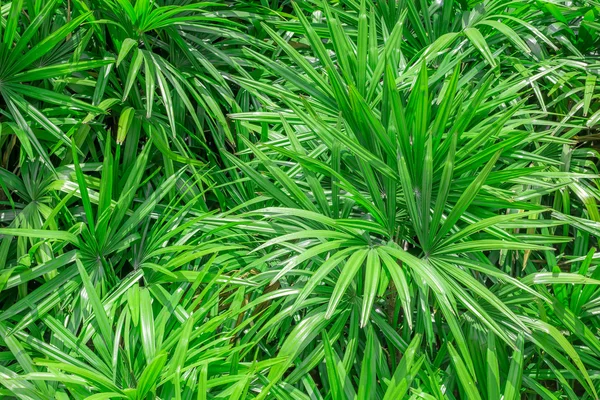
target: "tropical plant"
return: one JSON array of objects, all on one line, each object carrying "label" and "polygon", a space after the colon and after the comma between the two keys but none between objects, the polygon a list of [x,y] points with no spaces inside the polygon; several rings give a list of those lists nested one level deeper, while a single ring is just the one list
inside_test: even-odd
[{"label": "tropical plant", "polygon": [[458,1],[338,0],[283,1],[13,0],[0,8],[0,397],[27,399],[359,399],[597,399],[599,394],[600,352],[598,238],[600,234],[598,154],[598,17],[600,5],[591,1]]}]

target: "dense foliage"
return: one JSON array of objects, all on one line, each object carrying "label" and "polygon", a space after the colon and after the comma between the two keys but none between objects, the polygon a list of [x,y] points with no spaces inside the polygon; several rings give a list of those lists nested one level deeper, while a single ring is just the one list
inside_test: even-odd
[{"label": "dense foliage", "polygon": [[269,0],[195,2],[188,0],[13,0],[0,5],[0,397],[26,399],[272,399],[284,400],[443,399],[598,399],[600,390],[600,254],[596,249],[600,232],[598,150],[600,118],[599,3],[591,0],[310,0],[297,2]]}]

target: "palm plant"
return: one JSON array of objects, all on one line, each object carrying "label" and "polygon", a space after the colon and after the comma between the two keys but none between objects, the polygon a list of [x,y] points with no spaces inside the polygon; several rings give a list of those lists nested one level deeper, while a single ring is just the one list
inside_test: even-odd
[{"label": "palm plant", "polygon": [[[41,145],[39,136],[43,136],[52,143],[71,144],[71,139],[60,125],[72,125],[71,121],[83,118],[86,112],[101,113],[101,109],[64,92],[69,85],[61,79],[71,74],[92,69],[112,63],[112,59],[97,59],[82,57],[89,40],[83,31],[73,34],[88,18],[90,14],[84,13],[74,18],[67,14],[65,8],[59,8],[59,1],[50,1],[27,9],[27,15],[23,11],[23,1],[12,3],[5,20],[0,51],[1,68],[0,73],[0,92],[3,100],[2,107],[14,122],[12,130],[19,140],[23,149],[30,158],[42,157],[48,167],[52,168],[46,149]],[[53,107],[45,110],[37,104],[41,101],[44,106]],[[53,86],[62,88],[58,91],[53,90]],[[55,114],[64,118],[53,118]],[[27,17],[27,24],[21,22]]]},{"label": "palm plant", "polygon": [[598,6],[595,2],[419,1],[313,0],[309,1],[211,2],[123,0],[13,1],[0,7],[0,396],[25,399],[337,399],[466,398],[597,398],[600,346],[597,321],[600,275],[596,250],[600,226],[596,130],[600,117],[597,101]]},{"label": "palm plant", "polygon": [[[296,11],[304,38],[323,73],[269,28],[265,28],[290,59],[274,61],[252,51],[251,55],[271,74],[285,78],[277,88],[239,79],[239,84],[262,97],[266,111],[230,115],[258,131],[265,123],[279,127],[259,144],[246,143],[256,160],[254,165],[235,162],[271,199],[264,199],[266,208],[249,213],[294,225],[258,247],[272,251],[264,257],[280,260],[281,268],[267,274],[272,283],[283,279],[286,286],[299,288],[289,312],[298,312],[305,300],[317,295],[322,306],[305,314],[313,323],[306,341],[313,341],[316,329],[327,329],[325,321],[340,312],[354,313],[361,329],[372,321],[381,332],[399,327],[406,344],[416,332],[424,332],[433,369],[452,367],[466,396],[479,396],[471,386],[474,381],[486,381],[489,395],[505,384],[498,376],[509,376],[505,390],[514,390],[525,366],[504,365],[503,374],[486,375],[486,364],[476,364],[467,337],[480,330],[491,332],[478,341],[524,357],[518,344],[523,338],[533,346],[528,352],[551,348],[558,361],[589,394],[595,396],[595,387],[581,358],[593,359],[596,350],[581,356],[559,332],[559,328],[582,340],[572,327],[564,326],[566,312],[548,290],[533,290],[532,285],[553,283],[535,263],[557,264],[551,245],[565,247],[570,239],[548,212],[547,198],[563,188],[581,184],[580,199],[594,204],[581,212],[587,215],[595,214],[595,189],[589,186],[596,170],[557,168],[552,160],[569,143],[548,139],[548,135],[570,139],[584,126],[543,119],[544,111],[528,102],[527,82],[519,82],[513,75],[498,79],[476,63],[471,71],[459,62],[472,50],[438,56],[436,44],[414,53],[422,55],[402,69],[404,50],[402,39],[404,15],[400,13],[386,42],[378,40],[374,22],[369,26],[366,5],[362,1],[355,40],[324,2],[328,33],[321,36],[297,7]],[[563,316],[553,326],[532,317],[531,303]],[[464,32],[488,64],[493,64],[490,50],[469,27]],[[570,283],[597,284],[594,278],[561,272],[555,277]],[[524,385],[535,392],[541,386],[535,374]],[[470,84],[461,74],[479,77],[480,84]],[[427,71],[427,61],[438,65],[435,75]],[[279,380],[282,367],[268,377]],[[354,363],[345,361],[346,371]],[[497,30],[510,32],[506,25]],[[295,367],[301,370],[308,360]],[[283,104],[267,97],[283,99]],[[389,379],[385,374],[378,381]]]}]

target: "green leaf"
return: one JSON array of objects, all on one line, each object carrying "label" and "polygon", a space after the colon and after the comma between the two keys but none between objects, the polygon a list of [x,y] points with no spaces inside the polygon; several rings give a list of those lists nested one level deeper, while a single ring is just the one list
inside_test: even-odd
[{"label": "green leaf", "polygon": [[132,48],[137,46],[137,41],[133,39],[129,38],[126,38],[123,42],[117,58],[116,64],[117,68],[119,65],[128,54]]},{"label": "green leaf", "polygon": [[415,356],[421,342],[421,334],[416,334],[403,355],[387,387],[383,400],[401,399],[405,396],[415,376],[424,360],[424,356],[415,361]]},{"label": "green leaf", "polygon": [[368,251],[366,265],[364,285],[363,304],[362,303],[360,326],[364,328],[367,324],[370,313],[377,293],[381,268],[380,262],[377,250],[372,249]]},{"label": "green leaf", "polygon": [[148,288],[140,288],[140,305],[139,309],[140,313],[140,325],[142,340],[142,345],[148,366],[157,360],[161,360],[163,356],[159,356],[155,359],[156,348],[155,335],[155,322],[153,313],[152,302]]},{"label": "green leaf", "polygon": [[520,391],[524,365],[523,352],[524,340],[522,335],[519,335],[516,344],[517,348],[513,353],[505,387],[503,398],[507,400],[512,400],[521,398]]},{"label": "green leaf", "polygon": [[487,44],[485,39],[481,33],[478,29],[473,27],[469,27],[464,30],[464,32],[473,45],[478,49],[490,66],[492,66],[494,69],[497,65],[490,49]]},{"label": "green leaf", "polygon": [[142,373],[137,386],[136,393],[136,398],[140,400],[146,398],[146,395],[150,392],[156,387],[158,383],[158,379],[166,363],[167,359],[167,353],[161,352],[152,359],[148,364]]},{"label": "green leaf", "polygon": [[135,116],[135,110],[131,107],[127,107],[120,113],[117,135],[116,141],[118,145],[121,145],[125,140],[131,125],[132,121]]},{"label": "green leaf", "polygon": [[371,251],[364,250],[359,250],[352,254],[343,268],[338,279],[330,299],[325,317],[327,319],[331,318],[343,296],[353,280],[356,274],[362,265],[365,259],[370,252]]},{"label": "green leaf", "polygon": [[467,369],[461,357],[456,351],[450,342],[448,342],[447,345],[453,365],[458,377],[460,383],[462,388],[466,394],[469,399],[481,399],[478,389],[473,378]]},{"label": "green leaf", "polygon": [[103,340],[107,347],[113,342],[113,331],[108,316],[92,282],[82,262],[77,257],[75,261],[83,284],[88,298],[94,312],[94,316],[102,334]]}]

